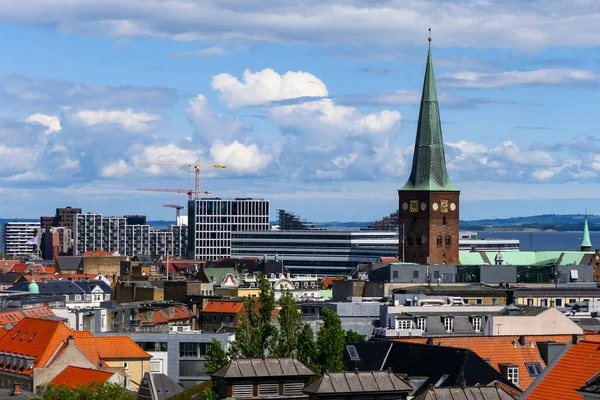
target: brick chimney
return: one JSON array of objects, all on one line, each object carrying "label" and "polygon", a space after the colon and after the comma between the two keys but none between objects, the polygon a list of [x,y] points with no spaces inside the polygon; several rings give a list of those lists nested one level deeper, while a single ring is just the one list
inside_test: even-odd
[{"label": "brick chimney", "polygon": [[67,339],[67,346],[73,346],[74,344],[74,338],[73,336],[69,336]]}]

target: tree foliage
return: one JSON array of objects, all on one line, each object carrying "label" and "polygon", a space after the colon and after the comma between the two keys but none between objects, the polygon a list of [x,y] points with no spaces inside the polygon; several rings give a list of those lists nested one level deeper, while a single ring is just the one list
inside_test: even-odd
[{"label": "tree foliage", "polygon": [[323,317],[323,325],[319,331],[316,344],[318,353],[315,365],[314,366],[320,374],[327,372],[338,372],[343,370],[343,354],[345,342],[345,333],[341,326],[341,321],[339,317],[335,312],[324,307],[320,310]]},{"label": "tree foliage", "polygon": [[352,330],[347,330],[349,331],[345,331],[345,342],[348,343],[360,343],[365,342],[366,338],[366,335],[362,335]]},{"label": "tree foliage", "polygon": [[308,323],[304,323],[299,333],[297,341],[297,359],[306,365],[316,370],[315,364],[317,359],[317,348],[316,343],[314,339],[314,334],[312,329]]},{"label": "tree foliage", "polygon": [[227,364],[228,360],[227,355],[225,351],[221,346],[220,342],[214,337],[213,337],[211,342],[207,348],[205,368],[207,375],[211,376],[218,370]]},{"label": "tree foliage", "polygon": [[279,301],[281,307],[278,318],[280,328],[275,336],[274,345],[271,351],[273,355],[280,357],[296,357],[298,345],[298,337],[302,327],[302,319],[296,303],[291,292],[286,290],[283,293]]},{"label": "tree foliage", "polygon": [[135,400],[136,394],[129,391],[119,384],[105,382],[101,384],[92,384],[81,386],[75,389],[64,386],[48,386],[42,390],[41,397],[44,400]]},{"label": "tree foliage", "polygon": [[247,297],[243,300],[245,312],[241,317],[239,325],[236,330],[236,339],[231,348],[232,355],[243,357],[260,357],[264,355],[271,344],[276,334],[276,329],[271,320],[271,316],[275,306],[274,293],[270,283],[264,274],[260,273],[258,277],[258,283],[260,289],[258,313],[256,310],[254,301]]}]

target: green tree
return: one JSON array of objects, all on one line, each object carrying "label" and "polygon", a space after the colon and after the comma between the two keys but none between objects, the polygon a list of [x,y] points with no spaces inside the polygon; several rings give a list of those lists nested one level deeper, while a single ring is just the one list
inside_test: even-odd
[{"label": "green tree", "polygon": [[74,389],[64,386],[48,386],[41,391],[41,398],[44,400],[135,400],[136,394],[129,391],[119,384],[105,382],[101,384],[94,384],[84,385]]},{"label": "green tree", "polygon": [[297,341],[297,359],[306,365],[316,370],[315,364],[317,360],[317,348],[316,343],[314,339],[314,334],[312,329],[308,323],[304,323],[299,333]]},{"label": "green tree", "polygon": [[318,352],[316,362],[314,366],[320,374],[327,372],[338,372],[343,370],[343,354],[345,343],[345,333],[341,326],[341,321],[338,315],[334,312],[325,307],[321,308],[321,314],[323,318],[323,325],[319,331],[316,344]]},{"label": "green tree", "polygon": [[365,341],[366,339],[366,335],[362,335],[352,330],[347,330],[349,331],[345,331],[345,342],[348,343],[361,343]]},{"label": "green tree", "polygon": [[264,355],[267,349],[273,346],[272,342],[278,332],[270,319],[275,306],[274,293],[270,283],[264,274],[260,273],[258,277],[258,283],[260,290],[258,299],[259,301],[258,313],[256,310],[254,302],[249,297],[245,297],[243,301],[245,311],[236,330],[236,339],[231,348],[231,354],[243,357],[260,357]]},{"label": "green tree", "polygon": [[213,337],[211,342],[207,348],[205,368],[207,375],[211,376],[218,370],[227,364],[228,360],[227,355],[225,351],[221,346],[220,342],[214,337]]},{"label": "green tree", "polygon": [[296,303],[291,292],[287,290],[283,292],[279,302],[281,307],[278,318],[280,327],[278,332],[275,336],[274,346],[272,350],[272,354],[279,357],[295,357],[297,353],[298,336],[302,328],[302,319]]}]

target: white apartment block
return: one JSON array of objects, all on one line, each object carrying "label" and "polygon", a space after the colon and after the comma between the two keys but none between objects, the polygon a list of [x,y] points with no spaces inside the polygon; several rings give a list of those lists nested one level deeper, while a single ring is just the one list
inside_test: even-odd
[{"label": "white apartment block", "polygon": [[40,228],[40,221],[36,222],[9,222],[5,223],[3,232],[4,244],[4,253],[8,255],[24,255],[33,253],[37,245],[32,243],[32,239],[36,238],[35,242],[37,243],[37,232]]},{"label": "white apartment block", "polygon": [[125,217],[105,217],[100,214],[77,214],[74,225],[74,254],[80,255],[88,251],[107,251],[116,252],[125,256],[132,256],[145,254],[150,255],[176,256],[181,257],[185,256],[187,227],[183,226],[172,226],[170,231],[155,230],[149,225],[127,225]]},{"label": "white apartment block", "polygon": [[212,198],[203,198],[190,201],[188,205],[188,254],[191,259],[214,260],[222,258],[229,258],[231,254],[231,233],[239,231],[268,231],[270,227],[270,205],[269,200],[245,198],[228,199]]}]

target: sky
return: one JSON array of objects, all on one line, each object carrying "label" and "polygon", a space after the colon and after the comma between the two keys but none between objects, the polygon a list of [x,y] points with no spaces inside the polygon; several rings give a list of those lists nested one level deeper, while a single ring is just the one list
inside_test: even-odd
[{"label": "sky", "polygon": [[174,219],[175,212],[162,204],[186,204],[185,194],[142,192],[137,188],[193,188],[193,171],[186,167],[150,166],[141,162],[187,162],[224,163],[227,169],[202,169],[201,190],[211,191],[211,197],[257,197],[270,199],[272,210],[285,209],[313,221],[372,221],[397,210],[397,189],[406,183],[411,163],[427,49],[428,28],[432,28],[432,50],[450,180],[461,190],[461,219],[497,218],[548,213],[600,213],[600,156],[598,108],[600,97],[600,3],[592,0],[423,1],[403,0],[270,0],[130,0],[126,2],[111,0],[2,0],[0,16],[0,218],[33,218],[53,214],[56,207],[71,206],[108,215],[145,214],[151,219]]}]

